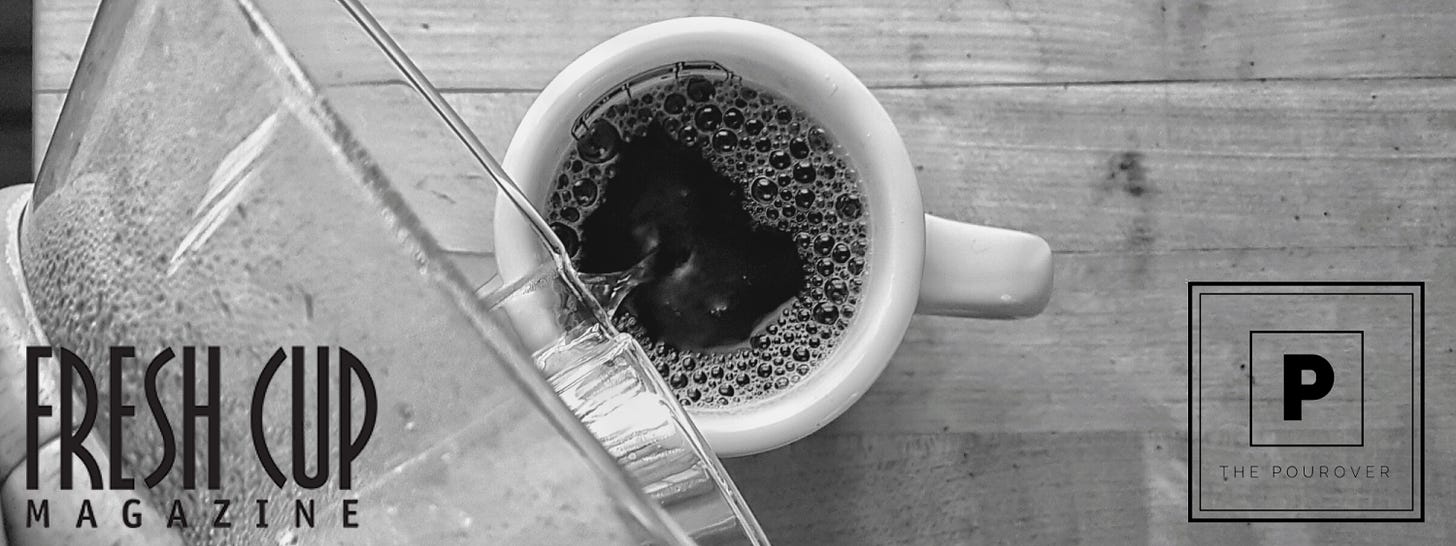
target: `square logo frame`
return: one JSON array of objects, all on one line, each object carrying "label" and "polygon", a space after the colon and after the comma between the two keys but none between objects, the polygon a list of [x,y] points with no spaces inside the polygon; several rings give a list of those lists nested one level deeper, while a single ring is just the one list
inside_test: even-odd
[{"label": "square logo frame", "polygon": [[[1188,297],[1188,506],[1188,522],[1425,522],[1425,365],[1425,283],[1420,281],[1307,282],[1287,281],[1188,281]],[[1410,451],[1409,472],[1411,476],[1409,506],[1397,508],[1317,508],[1283,507],[1271,508],[1252,506],[1211,508],[1204,506],[1203,491],[1203,397],[1202,348],[1203,338],[1202,295],[1303,296],[1409,296],[1410,306]],[[1360,333],[1360,443],[1340,445],[1344,449],[1365,447],[1366,358],[1364,329],[1299,329],[1305,324],[1290,324],[1272,328],[1251,327],[1247,329],[1248,342],[1246,363],[1254,365],[1253,338],[1257,332],[1282,333]],[[1278,444],[1256,445],[1253,433],[1253,372],[1249,369],[1250,386],[1244,392],[1249,398],[1249,448],[1320,448],[1320,445]],[[1231,293],[1218,293],[1217,289],[1231,289]]]},{"label": "square logo frame", "polygon": [[[1365,366],[1364,351],[1364,331],[1360,330],[1249,330],[1249,411],[1250,415],[1249,436],[1249,447],[1364,447],[1365,443],[1364,431],[1365,427],[1364,373]],[[1255,337],[1260,335],[1282,335],[1286,336],[1323,335],[1358,336],[1360,349],[1359,370],[1359,407],[1360,413],[1359,440],[1354,443],[1310,443],[1306,442],[1290,443],[1277,442],[1260,443],[1255,440],[1255,423],[1254,414],[1256,363],[1254,351]]]}]

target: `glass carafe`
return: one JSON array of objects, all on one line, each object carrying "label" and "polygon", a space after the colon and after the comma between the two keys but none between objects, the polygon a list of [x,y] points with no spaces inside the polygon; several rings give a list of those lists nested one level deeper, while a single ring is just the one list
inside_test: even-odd
[{"label": "glass carafe", "polygon": [[[104,0],[34,189],[29,195],[6,194],[25,211],[8,246],[20,256],[8,273],[26,308],[4,311],[34,324],[27,342],[65,347],[89,363],[105,363],[111,346],[134,346],[137,359],[118,369],[97,368],[95,446],[114,445],[138,486],[110,494],[112,503],[139,498],[150,515],[140,528],[123,527],[116,514],[102,514],[100,529],[70,528],[65,500],[98,495],[81,471],[77,490],[18,488],[20,469],[6,479],[7,519],[20,498],[47,496],[62,525],[22,529],[10,539],[109,544],[116,536],[145,536],[145,542],[240,544],[767,544],[735,488],[631,337],[614,331],[564,260],[546,261],[524,278],[501,278],[493,256],[495,200],[510,198],[510,182],[498,178],[423,94],[429,83],[408,80],[353,6],[317,0]],[[338,413],[315,413],[315,402],[340,381],[314,368],[317,347],[346,350],[366,368],[374,386],[372,410],[358,382],[332,393],[336,407],[349,387],[353,425],[341,427]],[[220,460],[161,431],[157,420],[176,417],[215,378],[220,393],[216,429],[199,419],[202,436],[217,435]],[[216,346],[219,376],[194,380],[170,365],[149,378],[144,366],[154,354]],[[254,452],[260,438],[288,475],[295,445],[303,446],[304,473],[328,477],[322,485],[287,479],[279,487]],[[323,387],[293,399],[289,364],[256,401],[255,386],[279,351],[307,363],[298,384]],[[151,488],[139,484],[172,442],[195,465],[196,483],[185,483],[177,465]],[[347,489],[337,466],[341,439],[356,438],[370,419],[373,433],[354,461]],[[232,504],[232,527],[208,525],[220,500]],[[189,528],[164,527],[175,504],[191,511]],[[317,521],[300,526],[294,505],[312,501]],[[110,414],[113,396],[136,404],[135,416]],[[160,416],[141,397],[154,381]],[[122,393],[110,390],[112,373],[121,373]],[[203,478],[215,470],[221,483],[211,489]],[[547,230],[538,243],[559,247]],[[300,400],[308,411],[295,422]]]}]

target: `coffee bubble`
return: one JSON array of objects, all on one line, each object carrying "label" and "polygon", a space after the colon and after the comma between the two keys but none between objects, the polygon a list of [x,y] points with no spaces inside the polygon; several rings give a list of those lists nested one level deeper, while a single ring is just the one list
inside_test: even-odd
[{"label": "coffee bubble", "polygon": [[730,129],[737,129],[742,126],[744,119],[742,112],[737,108],[730,108],[723,113],[722,122],[724,126]]},{"label": "coffee bubble", "polygon": [[577,152],[582,159],[593,163],[600,163],[612,159],[616,155],[621,139],[620,134],[615,125],[606,120],[598,120],[593,123],[585,136],[577,141]]},{"label": "coffee bubble", "polygon": [[[714,133],[712,140],[714,148],[721,152],[727,152],[731,151],[737,146],[738,142],[737,134],[730,130],[726,129],[722,129]],[[742,170],[741,167],[734,170]]]},{"label": "coffee bubble", "polygon": [[789,151],[792,156],[797,159],[807,159],[810,154],[809,144],[805,137],[794,137],[789,142]]},{"label": "coffee bubble", "polygon": [[816,178],[816,169],[811,165],[806,162],[801,162],[793,168],[793,179],[802,184],[807,184],[813,182]]},{"label": "coffee bubble", "polygon": [[683,95],[674,93],[667,96],[663,103],[663,109],[670,114],[676,114],[681,113],[686,106],[688,100]]},{"label": "coffee bubble", "polygon": [[794,196],[794,202],[796,206],[807,209],[813,205],[815,200],[815,194],[811,189],[805,188],[796,189]]},{"label": "coffee bubble", "polygon": [[838,306],[833,303],[827,302],[821,302],[814,308],[814,319],[821,324],[833,324],[839,317],[840,312]]},{"label": "coffee bubble", "polygon": [[596,181],[589,179],[582,179],[576,181],[571,188],[571,194],[576,204],[582,207],[589,207],[595,204],[599,191],[599,186]]},{"label": "coffee bubble", "polygon": [[833,259],[828,257],[818,259],[815,263],[814,271],[825,276],[832,274],[836,271],[837,265]]},{"label": "coffee bubble", "polygon": [[780,150],[770,152],[769,159],[769,164],[776,169],[784,169],[789,167],[792,160],[790,156],[787,152]]},{"label": "coffee bubble", "polygon": [[859,217],[862,211],[862,206],[857,196],[846,194],[839,196],[835,203],[835,208],[841,217],[847,219],[855,219]]},{"label": "coffee bubble", "polygon": [[808,133],[807,139],[810,146],[814,149],[821,152],[828,152],[832,147],[831,140],[826,130],[820,127],[813,127]]},{"label": "coffee bubble", "polygon": [[808,249],[815,237],[811,234],[804,231],[800,231],[795,234],[794,239],[795,245],[801,249]]},{"label": "coffee bubble", "polygon": [[754,198],[761,202],[772,202],[778,194],[778,186],[772,181],[764,177],[758,177],[752,184],[750,191]]},{"label": "coffee bubble", "polygon": [[694,117],[694,123],[697,128],[703,131],[712,131],[718,128],[722,120],[722,115],[718,108],[712,105],[706,105],[699,108]]},{"label": "coffee bubble", "polygon": [[793,118],[793,111],[786,106],[784,106],[777,109],[774,116],[776,121],[780,124],[788,124]]},{"label": "coffee bubble", "polygon": [[822,233],[813,239],[813,248],[816,253],[820,255],[828,255],[836,243],[835,237],[827,233]]},{"label": "coffee bubble", "polygon": [[685,92],[688,97],[694,101],[699,102],[706,101],[713,97],[715,90],[714,84],[705,78],[692,78],[687,83]]},{"label": "coffee bubble", "polygon": [[679,132],[678,139],[682,144],[690,148],[696,146],[698,142],[698,133],[693,127],[683,126]]},{"label": "coffee bubble", "polygon": [[825,282],[823,289],[827,299],[834,303],[843,303],[849,292],[849,286],[844,280],[837,278],[832,278]]}]

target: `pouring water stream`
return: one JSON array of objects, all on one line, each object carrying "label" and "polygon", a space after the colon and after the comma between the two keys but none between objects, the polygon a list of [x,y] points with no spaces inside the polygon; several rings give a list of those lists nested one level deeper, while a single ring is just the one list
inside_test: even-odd
[{"label": "pouring water stream", "polygon": [[484,146],[459,115],[445,100],[420,70],[358,0],[338,0],[402,74],[409,85],[421,94],[507,197],[524,216],[545,244],[555,266],[563,273],[568,285],[597,304],[591,310],[602,325],[612,325],[611,318],[632,288],[650,279],[650,268],[654,255],[650,253],[640,262],[624,271],[594,274],[579,274],[570,263],[570,253],[510,176]]}]

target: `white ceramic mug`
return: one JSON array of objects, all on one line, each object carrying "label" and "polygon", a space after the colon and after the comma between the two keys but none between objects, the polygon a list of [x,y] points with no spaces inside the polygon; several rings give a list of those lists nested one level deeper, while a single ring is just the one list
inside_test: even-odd
[{"label": "white ceramic mug", "polygon": [[[512,140],[502,165],[543,212],[555,173],[572,139],[571,126],[597,99],[644,71],[684,61],[711,61],[798,106],[829,131],[859,171],[870,226],[868,262],[857,312],[832,352],[807,377],[784,391],[728,410],[691,410],[696,425],[719,455],[738,456],[769,450],[807,436],[847,410],[880,374],[900,342],[913,312],[987,318],[1012,318],[1036,315],[1050,298],[1052,279],[1051,253],[1046,241],[1031,234],[956,222],[924,214],[913,166],[900,136],[883,107],[847,68],[816,46],[792,34],[770,26],[731,18],[695,17],[667,20],[633,29],[600,44],[571,63],[545,88],[526,114]],[[527,226],[514,214],[498,209],[496,245],[503,274],[525,274],[525,264],[541,263]]]}]

